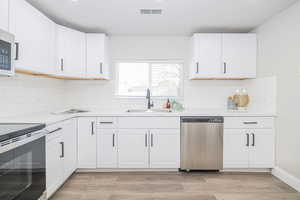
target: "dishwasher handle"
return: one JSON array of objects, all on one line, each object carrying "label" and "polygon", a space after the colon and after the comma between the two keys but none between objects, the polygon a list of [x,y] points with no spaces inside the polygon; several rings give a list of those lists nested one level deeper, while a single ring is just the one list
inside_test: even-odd
[{"label": "dishwasher handle", "polygon": [[181,123],[224,123],[224,117],[218,116],[211,116],[207,117],[181,117]]}]

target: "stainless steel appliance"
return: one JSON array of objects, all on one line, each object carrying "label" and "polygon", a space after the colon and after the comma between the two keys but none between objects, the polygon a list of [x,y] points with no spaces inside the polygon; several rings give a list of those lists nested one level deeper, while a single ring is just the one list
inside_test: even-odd
[{"label": "stainless steel appliance", "polygon": [[190,170],[221,170],[223,167],[223,121],[224,121],[223,117],[181,117],[181,169],[189,171]]},{"label": "stainless steel appliance", "polygon": [[[10,76],[14,75],[14,59],[12,55],[13,55],[14,49],[14,36],[11,34],[7,32],[0,29],[0,75]],[[18,44],[15,45],[18,47]]]},{"label": "stainless steel appliance", "polygon": [[45,195],[44,193],[46,189],[45,160],[46,153],[45,152],[45,135],[48,133],[44,130],[45,124],[0,124],[0,200],[37,200]]}]

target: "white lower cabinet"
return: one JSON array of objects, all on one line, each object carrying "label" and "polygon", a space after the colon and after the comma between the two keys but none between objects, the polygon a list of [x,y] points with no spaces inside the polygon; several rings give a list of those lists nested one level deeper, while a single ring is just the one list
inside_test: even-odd
[{"label": "white lower cabinet", "polygon": [[118,145],[117,130],[111,129],[99,129],[97,135],[97,167],[100,168],[117,168],[118,166]]},{"label": "white lower cabinet", "polygon": [[148,161],[149,163],[149,149],[148,144],[149,146],[148,137],[148,130],[144,129],[120,129],[119,131],[118,138],[119,168],[148,168],[149,166]]},{"label": "white lower cabinet", "polygon": [[61,147],[62,136],[58,136],[49,140],[47,140],[46,147],[46,180],[47,196],[50,197],[63,183],[63,161],[61,158],[62,154]]},{"label": "white lower cabinet", "polygon": [[180,130],[172,129],[157,129],[155,130],[150,130],[150,159],[149,165],[150,163],[150,168],[180,168]]},{"label": "white lower cabinet", "polygon": [[225,129],[224,134],[224,168],[274,168],[274,138],[275,138],[273,129]]},{"label": "white lower cabinet", "polygon": [[76,119],[73,119],[65,121],[46,127],[49,133],[46,137],[46,180],[47,196],[50,197],[67,179],[77,168],[77,136],[76,123],[77,123]]},{"label": "white lower cabinet", "polygon": [[259,129],[251,131],[250,138],[252,137],[252,143],[250,143],[249,156],[249,167],[252,168],[273,168],[274,166],[275,158],[274,154],[275,150],[274,146],[275,142],[275,138],[274,135],[273,130],[269,129],[262,129],[260,130]]},{"label": "white lower cabinet", "polygon": [[64,152],[63,150],[64,158],[64,178],[67,179],[77,168],[77,120],[75,119],[70,119],[72,120],[64,121],[63,124],[63,144]]},{"label": "white lower cabinet", "polygon": [[223,149],[224,153],[224,168],[248,168],[249,164],[249,148],[247,144],[247,130],[241,129],[243,130],[237,129],[225,129],[224,132],[224,145]]},{"label": "white lower cabinet", "polygon": [[[90,123],[95,119],[89,118],[81,118],[78,120],[79,160],[79,168],[117,168],[130,169],[153,168],[178,169],[180,165],[180,122],[179,117],[98,117],[97,124],[97,140],[94,140],[90,133],[92,131],[87,129],[91,126]],[[90,164],[95,162],[95,157],[97,161],[97,166]],[[94,149],[96,145],[97,153]],[[85,158],[80,158],[81,156]]]},{"label": "white lower cabinet", "polygon": [[96,127],[96,123],[97,119],[93,117],[82,117],[78,119],[78,167],[81,168],[96,168],[97,164],[97,148]]}]

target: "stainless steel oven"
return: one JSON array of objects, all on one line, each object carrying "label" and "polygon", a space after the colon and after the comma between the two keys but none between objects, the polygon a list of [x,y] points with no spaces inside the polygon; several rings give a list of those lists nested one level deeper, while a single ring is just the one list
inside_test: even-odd
[{"label": "stainless steel oven", "polygon": [[10,76],[14,75],[14,60],[13,55],[15,43],[14,45],[14,36],[11,34],[7,32],[0,29],[0,75]]},{"label": "stainless steel oven", "polygon": [[36,200],[40,198],[44,193],[46,188],[45,165],[45,139],[46,131],[42,130],[32,132],[16,137],[11,138],[0,142],[0,200]]}]

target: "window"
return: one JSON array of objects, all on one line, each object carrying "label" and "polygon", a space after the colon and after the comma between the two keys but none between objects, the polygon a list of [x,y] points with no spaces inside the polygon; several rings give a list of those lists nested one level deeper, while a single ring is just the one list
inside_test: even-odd
[{"label": "window", "polygon": [[117,83],[118,85],[116,93],[118,96],[129,97],[141,97],[146,95],[146,91],[149,87],[152,93],[152,96],[157,97],[176,97],[181,96],[182,90],[182,63],[176,62],[121,62],[117,64]]}]

